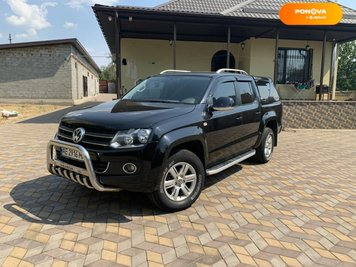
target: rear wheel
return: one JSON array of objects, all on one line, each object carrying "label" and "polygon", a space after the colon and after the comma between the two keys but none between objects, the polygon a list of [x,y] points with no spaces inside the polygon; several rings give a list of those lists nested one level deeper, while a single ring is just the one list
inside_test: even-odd
[{"label": "rear wheel", "polygon": [[165,165],[165,167],[160,182],[158,190],[148,195],[155,205],[164,210],[175,211],[185,209],[191,206],[199,196],[203,187],[205,178],[205,173],[203,165],[199,158],[193,153],[187,150],[181,150],[169,158]]},{"label": "rear wheel", "polygon": [[263,133],[262,136],[261,144],[257,149],[255,157],[256,161],[262,163],[266,163],[270,161],[271,160],[274,148],[275,140],[275,136],[273,130],[269,128],[265,128]]}]

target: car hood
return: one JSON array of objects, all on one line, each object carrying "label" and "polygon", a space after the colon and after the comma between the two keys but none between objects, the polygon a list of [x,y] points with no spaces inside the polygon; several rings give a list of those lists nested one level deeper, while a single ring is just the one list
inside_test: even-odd
[{"label": "car hood", "polygon": [[171,104],[163,103],[140,102],[136,102],[125,100],[120,100],[118,101],[112,101],[101,104],[85,109],[69,113],[62,118],[62,122],[83,127],[87,127],[104,128],[112,130],[123,130],[137,128],[149,128],[158,122],[166,120],[192,112],[196,106],[192,105]]}]

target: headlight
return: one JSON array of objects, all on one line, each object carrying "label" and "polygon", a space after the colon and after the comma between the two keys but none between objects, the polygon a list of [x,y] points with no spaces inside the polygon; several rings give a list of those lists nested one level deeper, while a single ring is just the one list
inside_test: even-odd
[{"label": "headlight", "polygon": [[148,141],[150,135],[152,131],[151,129],[129,129],[131,130],[123,131],[119,131],[112,140],[110,146],[114,148],[118,148],[137,147],[141,147],[145,145]]}]

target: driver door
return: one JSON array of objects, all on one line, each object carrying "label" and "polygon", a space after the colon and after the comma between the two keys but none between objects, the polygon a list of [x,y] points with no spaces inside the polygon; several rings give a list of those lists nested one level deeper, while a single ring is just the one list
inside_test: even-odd
[{"label": "driver door", "polygon": [[230,97],[233,101],[233,109],[226,111],[211,111],[210,117],[207,121],[206,131],[207,139],[207,144],[209,155],[208,167],[210,167],[226,160],[232,157],[240,152],[239,143],[238,143],[240,136],[240,128],[242,125],[242,116],[241,112],[238,108],[239,105],[237,96],[236,81],[233,77],[229,78],[225,78],[218,80],[216,85],[211,95],[213,102],[222,97]]}]

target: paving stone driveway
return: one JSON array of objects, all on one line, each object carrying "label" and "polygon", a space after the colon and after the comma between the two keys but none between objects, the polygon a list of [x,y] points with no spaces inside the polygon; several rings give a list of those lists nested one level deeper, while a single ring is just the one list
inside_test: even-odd
[{"label": "paving stone driveway", "polygon": [[45,168],[45,150],[48,139],[56,132],[56,124],[17,124],[0,126],[0,266],[20,266],[41,265],[70,266],[93,265],[102,267],[107,265],[160,266],[237,266],[356,266],[356,131],[311,131],[283,132],[273,160],[267,165],[257,165],[246,162],[221,174],[208,178],[206,187],[197,202],[187,210],[172,214],[165,214],[154,208],[143,194],[125,192],[115,193],[99,193],[88,190],[66,180],[49,175]]}]

